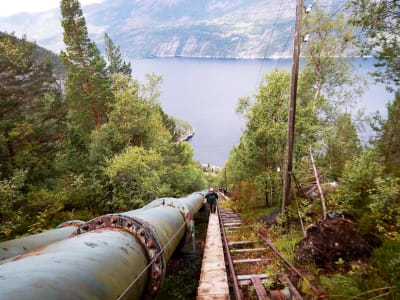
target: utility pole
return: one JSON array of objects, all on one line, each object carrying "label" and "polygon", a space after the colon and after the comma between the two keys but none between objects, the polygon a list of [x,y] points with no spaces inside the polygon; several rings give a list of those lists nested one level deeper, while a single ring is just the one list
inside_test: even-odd
[{"label": "utility pole", "polygon": [[284,168],[283,175],[283,192],[282,205],[281,209],[283,215],[285,211],[285,207],[289,204],[289,197],[291,181],[291,176],[293,165],[293,146],[294,142],[295,120],[296,108],[297,86],[298,78],[299,62],[301,38],[301,28],[302,14],[304,7],[304,0],[297,0],[296,10],[296,14],[295,33],[294,42],[293,59],[291,75],[290,98],[289,104],[288,123],[287,135],[286,144],[286,151]]}]

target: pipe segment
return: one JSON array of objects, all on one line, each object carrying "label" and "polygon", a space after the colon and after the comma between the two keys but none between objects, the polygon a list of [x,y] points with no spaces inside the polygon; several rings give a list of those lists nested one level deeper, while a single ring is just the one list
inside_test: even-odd
[{"label": "pipe segment", "polygon": [[32,235],[16,239],[3,242],[0,243],[0,263],[3,263],[7,259],[19,255],[36,248],[48,245],[67,238],[73,233],[76,229],[75,225],[71,225],[53,230],[50,230],[45,232]]},{"label": "pipe segment", "polygon": [[0,265],[0,299],[115,299],[120,297],[124,299],[145,299],[154,297],[165,275],[166,264],[169,259],[184,237],[187,219],[199,210],[203,201],[203,194],[196,193],[183,198],[164,201],[158,199],[148,207],[119,214],[112,214],[101,216],[87,222],[80,224],[68,238],[48,244],[15,257]]}]

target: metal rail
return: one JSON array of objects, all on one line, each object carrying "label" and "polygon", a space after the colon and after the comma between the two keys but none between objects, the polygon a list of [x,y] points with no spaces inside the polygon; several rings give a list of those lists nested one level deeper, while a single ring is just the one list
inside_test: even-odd
[{"label": "metal rail", "polygon": [[236,300],[242,300],[242,297],[238,281],[235,272],[232,259],[230,253],[230,251],[228,243],[226,236],[225,229],[221,215],[221,214],[219,209],[217,205],[217,210],[218,214],[222,237],[222,240],[225,251],[227,261],[229,269],[229,273],[231,278],[233,291],[234,292],[234,296]]},{"label": "metal rail", "polygon": [[287,268],[288,269],[293,272],[307,282],[308,282],[310,288],[313,292],[313,293],[318,296],[322,294],[321,293],[316,287],[312,285],[306,277],[296,268],[287,260],[286,260],[268,239],[267,239],[258,232],[257,233],[257,234],[266,244],[272,251],[282,262]]},{"label": "metal rail", "polygon": [[[271,263],[271,259],[264,259],[265,251],[271,250],[278,260],[293,274],[295,274],[308,282],[311,290],[318,296],[321,296],[321,292],[311,284],[303,274],[282,256],[269,240],[266,239],[260,232],[255,232],[260,239],[258,242],[253,241],[235,242],[228,243],[228,239],[225,230],[224,217],[221,216],[220,210],[218,210],[223,242],[226,253],[226,259],[231,279],[235,299],[244,299],[242,289],[239,284],[240,282],[245,286],[250,284],[254,286],[258,299],[278,299],[284,298],[290,294],[292,299],[301,300],[303,299],[301,295],[289,278],[288,274],[280,273],[276,274],[276,277],[283,282],[286,282],[287,286],[284,290],[269,290],[267,293],[261,282],[263,280],[269,277],[265,274],[260,274],[238,275],[234,268],[234,264],[239,262],[242,263],[264,262]],[[237,253],[242,253],[259,252],[258,258],[233,260],[231,256],[232,252]],[[252,248],[234,250],[230,249],[229,245],[236,245],[240,247],[252,244]],[[262,243],[269,247],[267,248],[260,248],[256,243]],[[232,222],[228,222],[228,224],[233,224]]]}]

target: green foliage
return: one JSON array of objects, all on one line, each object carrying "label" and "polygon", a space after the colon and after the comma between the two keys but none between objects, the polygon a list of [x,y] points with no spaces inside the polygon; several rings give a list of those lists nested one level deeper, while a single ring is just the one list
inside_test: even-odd
[{"label": "green foliage", "polygon": [[330,299],[382,299],[397,300],[400,293],[400,289],[398,268],[400,267],[400,247],[398,241],[385,241],[381,247],[374,251],[373,255],[368,264],[353,264],[351,270],[345,274],[339,274],[328,276],[320,276],[320,280],[322,285],[328,294]]},{"label": "green foliage", "polygon": [[[303,44],[303,54],[306,59],[306,64],[303,72],[304,76],[302,85],[306,83],[307,91],[302,90],[311,94],[309,98],[302,99],[302,101],[311,101],[314,113],[320,118],[325,117],[329,119],[333,117],[332,104],[343,104],[356,96],[357,88],[361,82],[360,79],[352,75],[352,66],[347,57],[351,56],[352,42],[354,35],[354,28],[348,24],[345,14],[325,11],[315,4],[310,14],[307,14],[304,19],[303,32],[304,35],[310,34],[309,40]],[[320,113],[326,111],[330,113],[324,116]]]},{"label": "green foliage", "polygon": [[160,78],[153,78],[145,85],[140,86],[138,82],[129,77],[118,75],[113,76],[113,89],[115,97],[115,102],[112,106],[112,110],[110,114],[109,122],[119,131],[119,134],[123,141],[123,145],[140,146],[147,148],[154,147],[159,147],[169,141],[171,137],[167,128],[165,128],[159,105],[157,101]]},{"label": "green foliage", "polygon": [[49,191],[43,188],[34,188],[26,194],[26,204],[24,207],[24,213],[26,217],[30,219],[32,223],[29,225],[29,229],[28,231],[30,234],[39,233],[49,228],[55,227],[62,222],[58,217],[59,212],[64,208],[63,202],[65,201],[65,194],[61,191]]},{"label": "green foliage", "polygon": [[378,67],[374,73],[378,81],[390,84],[394,83],[400,85],[400,71],[398,67],[399,64],[398,59],[400,51],[400,39],[397,33],[400,32],[400,26],[398,21],[400,18],[400,3],[395,0],[376,1],[354,0],[349,1],[350,7],[353,11],[352,16],[352,24],[360,27],[361,31],[359,37],[358,43],[361,47],[363,55],[372,55],[380,61],[375,65]]},{"label": "green foliage", "polygon": [[[374,271],[376,278],[380,278],[381,286],[389,286],[394,287],[391,293],[391,299],[397,299],[396,297],[400,295],[400,274],[398,271],[400,267],[400,245],[399,240],[386,240],[381,247],[375,250],[373,254],[371,261],[371,266]],[[378,285],[375,287],[379,287]]]},{"label": "green foliage", "polygon": [[328,137],[328,147],[326,155],[326,163],[329,170],[329,177],[336,180],[341,177],[344,168],[346,163],[350,161],[359,154],[360,148],[360,143],[355,126],[351,119],[351,115],[349,113],[345,113],[344,115],[339,118],[337,123],[333,129],[333,134],[332,138]]},{"label": "green foliage", "polygon": [[377,129],[378,135],[376,142],[376,146],[378,150],[384,159],[385,173],[391,175],[395,176],[400,177],[400,137],[399,133],[400,123],[400,90],[395,95],[394,103],[388,103],[387,107],[388,111],[388,117],[386,121],[384,121],[380,128]]},{"label": "green foliage", "polygon": [[382,175],[382,167],[376,154],[372,149],[364,149],[359,156],[352,161],[347,162],[343,171],[342,184],[338,192],[338,197],[346,208],[359,208],[366,207],[370,200],[369,199],[371,192],[375,187],[375,179]]},{"label": "green foliage", "polygon": [[105,50],[108,63],[108,70],[110,74],[117,74],[117,73],[128,76],[131,76],[132,71],[130,62],[128,63],[122,60],[120,49],[120,47],[115,45],[114,44],[111,39],[108,35],[109,34],[105,33],[104,38],[106,48]]},{"label": "green foliage", "polygon": [[0,33],[0,71],[2,75],[0,81],[0,158],[1,162],[0,171],[4,174],[11,174],[14,169],[23,169],[32,170],[28,180],[35,181],[40,180],[47,175],[47,170],[50,166],[54,153],[57,148],[57,141],[62,137],[64,113],[60,96],[55,88],[52,67],[47,60],[41,61],[36,60],[34,54],[35,45],[23,39],[18,39],[14,36]]},{"label": "green foliage", "polygon": [[[196,296],[198,286],[198,282],[194,281],[191,277],[192,275],[188,269],[183,269],[185,270],[180,271],[176,274],[166,277],[162,284],[160,291],[157,295],[155,299],[160,300],[176,299],[179,300],[194,299]],[[199,262],[196,263],[199,264]]]},{"label": "green foliage", "polygon": [[377,221],[379,225],[386,229],[385,231],[389,233],[395,231],[396,228],[400,228],[400,178],[387,177],[383,178],[379,177],[374,180],[374,189],[369,190],[370,196],[370,201],[369,208],[373,214],[373,216]]},{"label": "green foliage", "polygon": [[169,186],[170,196],[175,197],[181,197],[185,195],[189,194],[195,191],[199,191],[204,189],[207,185],[202,172],[200,168],[194,164],[189,165],[177,165],[169,166],[163,178],[163,183]]},{"label": "green foliage", "polygon": [[23,170],[15,170],[13,176],[9,179],[4,179],[0,181],[0,240],[10,237],[14,235],[17,228],[20,224],[22,220],[23,215],[20,209],[21,205],[24,201],[25,197],[23,193],[23,190],[25,187],[26,176],[27,172]]},{"label": "green foliage", "polygon": [[349,275],[338,275],[334,276],[320,276],[320,280],[323,287],[325,288],[331,299],[350,299],[353,295],[353,297],[358,298],[356,296],[362,293],[362,291],[359,286],[359,279]]},{"label": "green foliage", "polygon": [[[277,168],[282,165],[282,154],[284,151],[287,114],[286,104],[288,101],[288,97],[290,77],[288,72],[275,70],[270,74],[266,75],[265,79],[260,85],[259,92],[255,97],[255,101],[251,106],[248,99],[242,99],[240,104],[238,110],[247,120],[246,128],[244,132],[239,145],[232,150],[227,165],[227,172],[229,175],[229,182],[232,182],[239,188],[238,182],[243,181],[255,183],[256,193],[255,197],[264,205],[269,196],[272,199],[278,195],[279,186],[277,184],[276,176]],[[241,191],[236,191],[244,198],[250,199],[255,195],[248,194],[244,195]]]},{"label": "green foliage", "polygon": [[64,42],[66,46],[66,50],[61,52],[61,56],[64,64],[68,66],[69,70],[66,82],[66,94],[69,111],[68,115],[70,124],[74,127],[79,128],[82,133],[87,137],[93,129],[99,129],[101,124],[107,122],[107,114],[109,106],[113,99],[111,91],[111,81],[106,70],[106,64],[94,42],[89,40],[86,24],[79,1],[73,0],[62,0],[60,5],[62,18],[61,22],[64,30]]},{"label": "green foliage", "polygon": [[138,147],[128,147],[125,152],[114,157],[105,171],[105,175],[109,176],[110,182],[113,188],[113,197],[111,205],[115,207],[119,210],[130,210],[139,208],[154,199],[166,193],[166,187],[161,184],[160,172],[162,165],[162,158],[160,154],[153,150],[148,150]]}]

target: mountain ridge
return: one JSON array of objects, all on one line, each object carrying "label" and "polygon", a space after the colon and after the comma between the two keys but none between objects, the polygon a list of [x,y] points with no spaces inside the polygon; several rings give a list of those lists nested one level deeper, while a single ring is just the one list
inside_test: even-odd
[{"label": "mountain ridge", "polygon": [[[98,45],[102,51],[104,47],[103,35],[107,32],[115,44],[119,45],[123,53],[129,58],[159,57],[238,58],[255,59],[260,58],[291,57],[293,29],[295,14],[295,2],[276,0],[237,0],[225,1],[207,0],[195,2],[188,0],[149,0],[143,1],[115,0],[97,3],[82,7],[90,36]],[[28,40],[34,40],[40,45],[53,51],[57,52],[63,47],[60,21],[60,13],[58,8],[44,12],[31,14],[26,13],[5,18],[0,18],[0,30],[21,34],[26,34]],[[332,0],[321,0],[317,3],[322,7],[333,11],[343,6],[345,0],[336,1]]]}]

